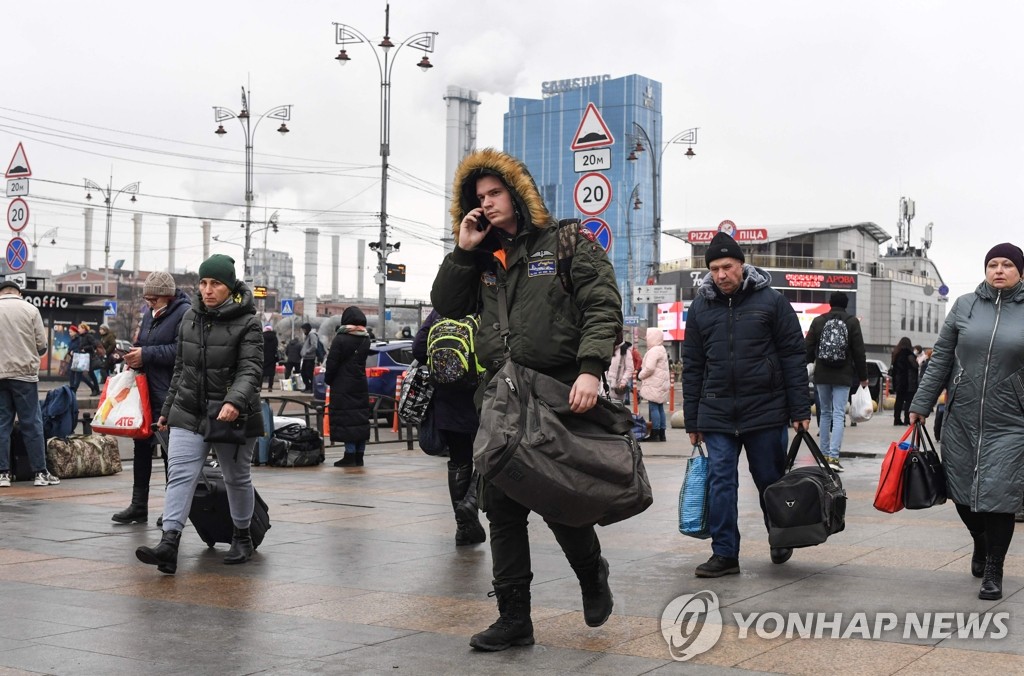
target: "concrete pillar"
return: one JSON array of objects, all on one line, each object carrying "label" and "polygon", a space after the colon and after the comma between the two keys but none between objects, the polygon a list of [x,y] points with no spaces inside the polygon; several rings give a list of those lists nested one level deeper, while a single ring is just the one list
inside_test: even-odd
[{"label": "concrete pillar", "polygon": [[318,240],[319,230],[315,228],[308,228],[304,230],[306,238],[305,253],[304,292],[304,315],[310,317],[316,317],[317,289],[317,268]]},{"label": "concrete pillar", "polygon": [[340,253],[340,235],[331,235],[331,280],[332,278],[331,295],[332,301],[337,301],[339,298],[339,281]]},{"label": "concrete pillar", "polygon": [[92,264],[91,260],[92,254],[93,222],[93,207],[87,207],[84,211],[84,267],[91,270]]},{"label": "concrete pillar", "polygon": [[202,245],[203,249],[202,260],[204,261],[209,258],[210,254],[211,228],[211,221],[205,219],[202,223]]},{"label": "concrete pillar", "polygon": [[141,263],[141,251],[142,225],[143,214],[137,213],[132,216],[133,224],[133,236],[134,240],[133,255],[133,273],[138,273]]},{"label": "concrete pillar", "polygon": [[176,217],[170,217],[168,220],[169,231],[168,250],[168,272],[174,273],[175,268],[176,233],[177,225],[177,221]]},{"label": "concrete pillar", "polygon": [[364,298],[364,278],[365,252],[367,248],[366,240],[360,238],[357,242],[357,263],[356,267],[357,281],[357,291],[356,296],[361,302]]}]

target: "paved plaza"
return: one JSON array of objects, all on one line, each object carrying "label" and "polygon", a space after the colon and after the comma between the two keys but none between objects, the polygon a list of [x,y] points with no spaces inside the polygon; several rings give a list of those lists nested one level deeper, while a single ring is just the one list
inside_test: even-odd
[{"label": "paved plaza", "polygon": [[[708,580],[695,579],[692,569],[710,555],[710,544],[677,533],[677,497],[688,447],[683,430],[669,430],[669,442],[646,445],[647,468],[655,490],[655,504],[641,516],[598,531],[609,563],[616,609],[605,626],[590,630],[583,621],[578,583],[545,525],[532,520],[534,646],[485,655],[468,648],[469,636],[495,620],[488,545],[456,548],[444,463],[394,441],[369,447],[364,468],[333,468],[341,449],[329,449],[328,463],[316,468],[254,468],[254,482],[269,506],[273,526],[254,559],[244,566],[223,566],[224,545],[210,551],[189,526],[183,534],[177,576],[165,576],[135,560],[134,548],[159,539],[154,522],[162,507],[163,491],[152,491],[149,526],[118,526],[109,517],[127,503],[131,487],[130,464],[115,476],[68,480],[47,489],[21,483],[0,491],[0,675],[31,673],[76,674],[534,674],[574,672],[596,674],[779,672],[797,674],[845,672],[859,674],[1022,673],[1024,662],[1024,542],[1018,536],[1007,559],[1003,601],[978,601],[979,582],[969,572],[971,543],[951,504],[919,512],[879,513],[871,505],[882,454],[897,431],[887,415],[847,430],[844,482],[850,498],[846,529],[821,546],[798,550],[786,565],[771,565],[753,484],[741,471],[742,575]],[[685,662],[674,661],[660,627],[663,610],[676,596],[713,591],[721,606],[721,637],[713,647]],[[1007,630],[1002,638],[957,638],[956,630],[916,632],[907,626],[909,615],[1000,612]],[[848,637],[802,638],[797,631],[772,637],[776,624],[792,614],[843,613],[838,631]],[[874,621],[891,614],[895,625],[873,639]],[[855,615],[868,618],[866,628],[856,626]],[[754,623],[752,612],[771,621]]]}]

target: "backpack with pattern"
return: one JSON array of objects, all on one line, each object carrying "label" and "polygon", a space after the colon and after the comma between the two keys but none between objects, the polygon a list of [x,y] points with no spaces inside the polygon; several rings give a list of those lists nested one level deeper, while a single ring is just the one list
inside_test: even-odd
[{"label": "backpack with pattern", "polygon": [[428,367],[431,379],[435,385],[471,388],[475,388],[480,374],[485,370],[476,358],[475,339],[480,320],[478,315],[470,315],[459,319],[440,317],[429,329],[427,340]]},{"label": "backpack with pattern", "polygon": [[843,367],[848,360],[849,334],[847,325],[843,318],[833,317],[825,322],[818,341],[816,356],[824,365],[835,368]]}]

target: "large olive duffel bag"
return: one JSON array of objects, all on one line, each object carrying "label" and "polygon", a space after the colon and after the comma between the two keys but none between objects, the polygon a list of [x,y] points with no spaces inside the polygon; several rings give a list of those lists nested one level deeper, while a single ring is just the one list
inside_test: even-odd
[{"label": "large olive duffel bag", "polygon": [[573,413],[569,407],[570,386],[509,359],[486,387],[474,449],[474,463],[481,476],[501,489],[510,497],[548,520],[570,526],[607,525],[633,516],[645,510],[653,501],[651,486],[645,470],[639,445],[631,433],[633,422],[631,413],[620,403],[601,398],[595,407],[583,414]]}]

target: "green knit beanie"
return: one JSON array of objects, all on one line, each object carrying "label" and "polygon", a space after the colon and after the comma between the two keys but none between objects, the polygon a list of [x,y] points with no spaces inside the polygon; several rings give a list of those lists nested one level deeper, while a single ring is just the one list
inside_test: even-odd
[{"label": "green knit beanie", "polygon": [[235,269],[235,260],[229,256],[222,254],[213,254],[199,266],[199,278],[211,278],[221,282],[230,288],[234,288],[237,281]]}]

